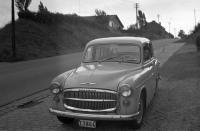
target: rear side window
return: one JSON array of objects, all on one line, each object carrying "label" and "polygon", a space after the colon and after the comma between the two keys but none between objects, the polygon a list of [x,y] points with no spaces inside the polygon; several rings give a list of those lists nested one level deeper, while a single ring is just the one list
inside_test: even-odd
[{"label": "rear side window", "polygon": [[153,51],[152,44],[150,43],[145,43],[145,45],[143,47],[143,56],[144,62],[148,61],[149,60],[153,57]]},{"label": "rear side window", "polygon": [[150,41],[149,45],[151,53],[151,57],[153,57],[154,56],[153,47],[152,43]]}]

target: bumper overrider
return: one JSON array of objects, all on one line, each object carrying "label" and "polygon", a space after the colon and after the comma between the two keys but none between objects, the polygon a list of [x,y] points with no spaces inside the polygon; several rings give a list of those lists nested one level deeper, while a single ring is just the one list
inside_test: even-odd
[{"label": "bumper overrider", "polygon": [[71,118],[81,119],[85,119],[100,120],[133,120],[137,119],[137,118],[139,114],[139,112],[135,113],[136,114],[124,115],[114,115],[116,114],[112,115],[97,114],[83,113],[77,113],[69,111],[61,111],[56,109],[50,108],[49,107],[49,112],[55,115],[60,116]]}]

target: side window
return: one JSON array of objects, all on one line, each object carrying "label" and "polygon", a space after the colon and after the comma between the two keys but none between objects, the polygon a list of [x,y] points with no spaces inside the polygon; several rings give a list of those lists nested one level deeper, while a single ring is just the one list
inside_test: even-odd
[{"label": "side window", "polygon": [[97,60],[101,57],[101,48],[99,47],[95,47],[94,54],[94,59]]},{"label": "side window", "polygon": [[152,43],[150,41],[149,45],[151,53],[151,57],[155,56],[154,55]]},{"label": "side window", "polygon": [[93,59],[93,54],[92,53],[93,47],[88,47],[85,55],[84,58],[86,61],[89,61]]},{"label": "side window", "polygon": [[143,48],[143,56],[144,62],[149,60],[150,58],[151,60],[153,53],[152,55],[152,50],[149,43],[146,43]]}]

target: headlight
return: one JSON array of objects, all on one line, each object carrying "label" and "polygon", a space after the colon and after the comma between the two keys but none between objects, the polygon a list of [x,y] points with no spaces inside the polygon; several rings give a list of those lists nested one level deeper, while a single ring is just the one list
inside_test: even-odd
[{"label": "headlight", "polygon": [[53,83],[50,85],[50,89],[53,94],[57,94],[60,93],[61,89],[60,84],[58,83]]},{"label": "headlight", "polygon": [[131,88],[129,84],[124,84],[120,86],[120,92],[123,97],[127,97],[131,95]]}]

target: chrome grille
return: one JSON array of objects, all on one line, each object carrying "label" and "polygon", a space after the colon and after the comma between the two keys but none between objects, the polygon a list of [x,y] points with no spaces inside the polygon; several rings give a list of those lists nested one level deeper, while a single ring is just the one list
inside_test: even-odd
[{"label": "chrome grille", "polygon": [[63,98],[64,106],[67,108],[72,110],[83,111],[98,112],[113,111],[116,109],[117,101],[117,93],[113,91],[97,89],[82,89],[84,88],[79,89],[75,88],[77,89],[71,89],[65,90],[64,95],[64,100]]}]

